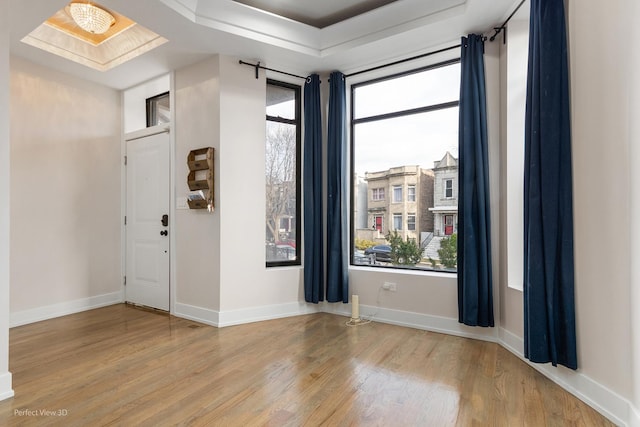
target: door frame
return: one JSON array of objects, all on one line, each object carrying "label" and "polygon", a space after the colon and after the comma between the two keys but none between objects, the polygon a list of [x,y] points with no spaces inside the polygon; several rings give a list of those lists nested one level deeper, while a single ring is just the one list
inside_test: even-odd
[{"label": "door frame", "polygon": [[[169,196],[169,230],[171,230],[171,238],[169,244],[169,313],[173,314],[175,310],[176,280],[176,252],[175,248],[176,244],[176,229],[175,224],[176,208],[175,185],[175,132],[172,131],[172,126],[175,116],[175,96],[171,96],[170,103],[172,122],[163,124],[122,135],[121,142],[121,248],[121,301],[125,303],[125,291],[124,278],[126,274],[126,228],[124,222],[127,210],[126,171],[125,161],[127,141],[143,138],[165,132],[169,134],[169,179],[170,183]],[[171,85],[173,90],[173,78],[171,78]],[[172,89],[171,93],[175,93]]]},{"label": "door frame", "polygon": [[[443,214],[443,222],[444,234],[445,236],[449,236],[455,233],[454,225],[455,221],[454,214]],[[450,218],[451,220],[451,225],[447,225],[447,219]],[[447,228],[451,226],[451,233],[447,233]]]}]

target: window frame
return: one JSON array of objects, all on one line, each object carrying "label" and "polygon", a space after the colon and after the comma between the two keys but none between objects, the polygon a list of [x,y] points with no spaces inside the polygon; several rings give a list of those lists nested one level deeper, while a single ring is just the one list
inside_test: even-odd
[{"label": "window frame", "polygon": [[[417,201],[416,194],[416,185],[414,184],[409,184],[407,187],[407,202],[415,202]],[[412,192],[409,190],[413,190]]]},{"label": "window frame", "polygon": [[[402,71],[396,72],[351,84],[349,88],[350,92],[349,107],[349,136],[350,144],[349,151],[350,165],[349,163],[351,177],[350,182],[350,205],[355,207],[355,181],[353,172],[355,168],[355,129],[356,125],[364,123],[442,110],[450,108],[459,108],[460,102],[459,98],[454,101],[432,104],[425,106],[396,111],[358,118],[355,117],[356,89],[359,87],[435,69],[461,63],[461,58],[457,56],[452,58]],[[356,255],[355,246],[350,244],[350,267],[359,267],[379,268],[424,273],[434,273],[457,274],[458,271],[434,270],[405,266],[367,265],[357,264],[355,260]],[[355,210],[350,208],[350,241],[355,240]],[[393,195],[391,195],[391,203],[393,203]]]},{"label": "window frame", "polygon": [[[385,188],[383,187],[377,187],[372,189],[371,201],[376,202],[384,201],[385,199]],[[377,198],[376,196],[377,193]]]},{"label": "window frame", "polygon": [[145,99],[146,113],[146,126],[147,128],[155,126],[166,123],[167,122],[157,122],[158,117],[157,110],[158,101],[162,100],[166,98],[171,102],[171,95],[169,90],[165,92]]},{"label": "window frame", "polygon": [[[444,186],[444,199],[453,199],[454,197],[454,182],[453,184],[454,179],[452,178],[447,178],[443,180]],[[450,192],[450,196],[446,194],[449,190]],[[452,184],[450,185],[452,186],[448,187],[448,183]]]},{"label": "window frame", "polygon": [[[401,185],[392,185],[392,203],[403,203],[404,199],[403,190],[403,186]],[[396,191],[399,190],[399,200],[396,196]]]},{"label": "window frame", "polygon": [[[392,213],[393,229],[393,231],[403,231],[403,214],[401,213]],[[397,228],[396,219],[399,218],[399,222],[400,226],[398,227]]]},{"label": "window frame", "polygon": [[266,78],[266,86],[270,85],[292,90],[294,94],[295,105],[294,106],[295,118],[289,119],[277,116],[270,116],[265,113],[265,128],[268,121],[293,125],[296,127],[296,164],[295,170],[296,182],[296,197],[295,210],[296,214],[295,223],[295,244],[295,259],[289,260],[269,261],[265,259],[267,268],[275,267],[294,266],[298,266],[302,265],[301,252],[301,226],[302,220],[301,201],[302,197],[301,186],[302,177],[301,173],[302,153],[302,111],[301,100],[302,86],[269,78]]},{"label": "window frame", "polygon": [[[416,231],[416,214],[414,213],[408,213],[407,216],[407,231]],[[413,221],[410,221],[410,218],[413,218]],[[413,228],[410,227],[411,224],[413,224]]]}]

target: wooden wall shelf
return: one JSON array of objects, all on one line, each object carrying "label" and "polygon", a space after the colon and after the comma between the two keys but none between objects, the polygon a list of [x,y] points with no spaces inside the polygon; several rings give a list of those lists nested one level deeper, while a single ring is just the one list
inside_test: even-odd
[{"label": "wooden wall shelf", "polygon": [[187,178],[190,191],[202,190],[206,200],[188,200],[189,209],[208,209],[212,212],[214,208],[214,148],[210,147],[206,147],[190,151],[187,158],[187,163],[190,171]]}]

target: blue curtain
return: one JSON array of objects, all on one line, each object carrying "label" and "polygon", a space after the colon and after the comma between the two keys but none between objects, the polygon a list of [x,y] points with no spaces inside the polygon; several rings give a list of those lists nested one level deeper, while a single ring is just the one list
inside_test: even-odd
[{"label": "blue curtain", "polygon": [[348,214],[347,210],[346,127],[346,91],[344,74],[338,72],[332,72],[330,78],[330,85],[327,152],[327,301],[348,303]]},{"label": "blue curtain", "polygon": [[494,327],[492,284],[491,239],[489,192],[488,139],[487,135],[484,54],[484,41],[481,35],[472,34],[467,37],[463,37],[461,43],[461,87],[459,113],[458,226],[458,262],[457,266],[459,322],[471,326]]},{"label": "blue curtain", "polygon": [[308,78],[304,88],[304,155],[303,159],[304,209],[304,286],[305,301],[312,303],[317,303],[324,300],[323,212],[322,165],[322,132],[320,86],[320,80],[318,74],[313,74]]},{"label": "blue curtain", "polygon": [[569,84],[565,17],[563,0],[531,0],[529,55],[525,127],[524,248],[524,313],[525,357],[534,362],[560,364],[577,370],[576,338],[575,333],[572,178]]}]

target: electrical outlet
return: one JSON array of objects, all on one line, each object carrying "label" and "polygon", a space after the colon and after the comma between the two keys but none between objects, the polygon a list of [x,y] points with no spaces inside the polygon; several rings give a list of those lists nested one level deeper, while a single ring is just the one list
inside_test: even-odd
[{"label": "electrical outlet", "polygon": [[397,291],[397,287],[396,283],[388,282],[384,282],[382,286],[383,289],[386,290],[394,292]]}]

